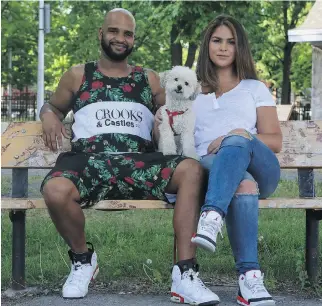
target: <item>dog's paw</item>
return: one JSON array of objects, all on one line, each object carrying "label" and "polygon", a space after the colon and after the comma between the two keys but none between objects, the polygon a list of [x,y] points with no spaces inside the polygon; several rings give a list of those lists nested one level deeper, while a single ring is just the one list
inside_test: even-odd
[{"label": "dog's paw", "polygon": [[162,151],[163,155],[178,155],[176,151],[177,150],[164,150]]},{"label": "dog's paw", "polygon": [[196,154],[193,154],[190,156],[189,157],[194,159],[198,161],[200,161],[200,157]]},{"label": "dog's paw", "polygon": [[198,161],[200,160],[200,157],[194,152],[188,152],[186,153],[187,154],[183,153],[184,156],[194,159]]}]

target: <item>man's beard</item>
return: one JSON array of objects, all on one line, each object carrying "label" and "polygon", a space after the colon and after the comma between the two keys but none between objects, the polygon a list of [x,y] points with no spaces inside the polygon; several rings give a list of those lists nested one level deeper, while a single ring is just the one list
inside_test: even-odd
[{"label": "man's beard", "polygon": [[134,47],[130,48],[124,44],[125,49],[126,48],[124,52],[122,53],[115,53],[112,48],[112,43],[107,44],[103,38],[101,40],[101,47],[103,51],[106,55],[108,57],[112,60],[115,61],[122,61],[128,57],[131,53]]}]

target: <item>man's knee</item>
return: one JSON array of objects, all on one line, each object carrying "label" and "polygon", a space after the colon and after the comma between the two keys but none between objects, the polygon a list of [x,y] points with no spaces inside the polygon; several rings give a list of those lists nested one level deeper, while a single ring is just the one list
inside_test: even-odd
[{"label": "man's knee", "polygon": [[78,191],[73,183],[69,180],[65,178],[52,178],[44,185],[43,190],[43,196],[45,200],[47,206],[52,204],[56,205],[63,204],[70,200],[79,200],[79,195]]},{"label": "man's knee", "polygon": [[238,187],[236,193],[236,195],[254,194],[257,195],[258,193],[258,187],[256,182],[251,180],[246,179],[242,181]]},{"label": "man's knee", "polygon": [[198,161],[191,159],[186,159],[177,166],[175,170],[171,181],[167,188],[167,193],[176,193],[180,185],[181,186],[185,186],[189,185],[189,188],[194,190],[199,189],[204,186],[205,178],[205,171]]},{"label": "man's knee", "polygon": [[199,162],[195,160],[191,159],[186,159],[180,163],[176,169],[178,176],[180,176],[182,179],[187,178],[203,179],[204,175],[205,175],[205,171]]}]

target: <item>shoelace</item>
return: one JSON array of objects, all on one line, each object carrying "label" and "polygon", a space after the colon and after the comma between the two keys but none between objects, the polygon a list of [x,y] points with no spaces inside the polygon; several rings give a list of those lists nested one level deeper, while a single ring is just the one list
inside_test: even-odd
[{"label": "shoelace", "polygon": [[73,268],[71,276],[68,282],[69,284],[74,283],[80,284],[81,283],[84,281],[84,273],[83,268],[88,266],[91,264],[82,264],[78,262],[76,262],[73,266]]},{"label": "shoelace", "polygon": [[208,290],[208,289],[204,284],[200,278],[198,277],[199,273],[200,272],[195,272],[194,270],[190,268],[188,271],[184,272],[183,276],[184,278],[188,278],[196,285],[196,289],[198,290],[202,289],[204,290]]},{"label": "shoelace", "polygon": [[263,274],[262,276],[255,278],[248,279],[247,281],[252,289],[252,291],[256,292],[265,291],[266,293],[266,289],[264,285],[263,278]]},{"label": "shoelace", "polygon": [[217,236],[218,231],[223,239],[222,229],[223,223],[222,219],[221,221],[209,222],[205,222],[204,220],[204,224],[201,225],[201,226],[203,230],[212,232],[212,235],[215,236]]}]

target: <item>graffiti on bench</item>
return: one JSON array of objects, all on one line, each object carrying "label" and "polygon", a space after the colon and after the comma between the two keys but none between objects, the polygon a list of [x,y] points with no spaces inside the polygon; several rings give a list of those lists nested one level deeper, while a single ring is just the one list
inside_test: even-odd
[{"label": "graffiti on bench", "polygon": [[[1,155],[3,168],[21,167],[34,168],[52,168],[59,154],[66,151],[70,150],[70,139],[63,138],[63,148],[55,153],[50,151],[44,144],[42,137],[42,131],[41,122],[27,122],[23,123],[11,123],[6,129],[2,135],[2,146]],[[280,122],[283,135],[283,148],[281,153],[277,154],[280,164],[282,168],[313,167],[321,167],[322,161],[322,121],[284,121]],[[65,124],[67,132],[71,135],[71,124]]]}]

